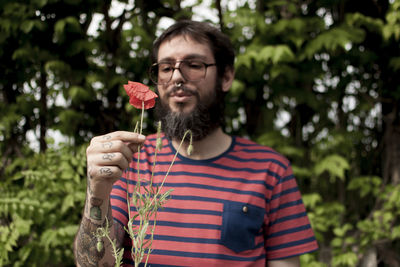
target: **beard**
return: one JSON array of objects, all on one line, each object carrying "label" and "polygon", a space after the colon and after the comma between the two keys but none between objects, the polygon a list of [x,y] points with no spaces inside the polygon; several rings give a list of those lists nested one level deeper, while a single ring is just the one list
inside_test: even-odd
[{"label": "beard", "polygon": [[[215,88],[207,95],[205,95],[201,98],[197,91],[192,90],[184,86],[180,88],[174,88],[164,96],[164,98],[157,101],[155,109],[157,118],[161,121],[162,130],[167,138],[180,140],[184,137],[186,130],[191,130],[193,141],[197,141],[201,140],[218,128],[224,124],[224,98],[225,94],[222,90],[221,80],[217,78],[217,82]],[[167,99],[171,93],[176,91],[181,90],[193,94],[197,100],[197,104],[191,112],[175,112],[170,109]],[[187,134],[187,141],[189,137]]]}]

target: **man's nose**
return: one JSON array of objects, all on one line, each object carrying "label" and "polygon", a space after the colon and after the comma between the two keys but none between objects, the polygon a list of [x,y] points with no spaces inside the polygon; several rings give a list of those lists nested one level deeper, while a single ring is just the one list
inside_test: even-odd
[{"label": "man's nose", "polygon": [[180,63],[178,62],[177,62],[174,69],[172,74],[171,81],[173,83],[177,83],[184,82],[185,80],[185,79],[181,71],[180,67]]}]

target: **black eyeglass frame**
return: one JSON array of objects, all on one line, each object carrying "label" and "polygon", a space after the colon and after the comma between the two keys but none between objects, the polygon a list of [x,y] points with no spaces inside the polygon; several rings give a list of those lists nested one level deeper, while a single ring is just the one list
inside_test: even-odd
[{"label": "black eyeglass frame", "polygon": [[[171,81],[173,74],[175,70],[179,70],[180,73],[185,80],[195,82],[195,81],[199,81],[205,78],[206,76],[208,67],[213,66],[218,66],[216,65],[218,64],[214,63],[209,64],[199,60],[179,60],[181,61],[169,62],[159,62],[152,64],[148,71],[150,79],[156,84],[159,85],[163,85],[167,84]],[[194,62],[202,64],[205,68],[203,77],[202,78],[193,80],[194,79],[188,79],[185,75],[181,70],[181,63],[183,62]],[[166,63],[170,63],[172,70],[171,75],[168,81],[167,82],[159,83],[157,80],[153,79],[153,76],[158,76],[151,73],[153,73],[152,71],[154,67],[159,65],[160,64],[168,64]],[[176,63],[179,63],[178,67],[175,67]]]}]

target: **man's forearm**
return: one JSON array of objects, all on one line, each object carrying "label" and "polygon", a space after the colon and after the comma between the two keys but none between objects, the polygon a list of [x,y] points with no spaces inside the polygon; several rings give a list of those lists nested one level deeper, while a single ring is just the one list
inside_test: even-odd
[{"label": "man's forearm", "polygon": [[125,232],[123,226],[118,223],[114,223],[111,212],[110,203],[110,194],[113,184],[121,178],[124,170],[128,168],[130,162],[137,148],[145,141],[145,137],[136,133],[121,131],[117,131],[92,138],[89,145],[86,150],[87,162],[87,196],[82,221],[74,242],[74,253],[77,266],[115,266],[115,261],[111,244],[107,237],[99,237],[98,229],[106,226],[108,220],[109,232],[109,238],[114,241],[117,248],[122,245]]},{"label": "man's forearm", "polygon": [[[105,228],[108,222],[110,240],[117,240],[118,246],[122,245],[123,230],[121,234],[121,229],[114,229],[117,228],[122,228],[118,223],[114,223],[112,218],[111,207],[109,203],[109,199],[105,200],[94,197],[88,191],[88,196],[86,202],[80,227],[76,236],[74,244],[74,251],[76,263],[77,266],[100,266],[115,266],[115,260],[111,245],[108,239],[104,237],[99,239],[96,236],[97,229],[101,227]],[[99,242],[102,244],[98,247]]]}]

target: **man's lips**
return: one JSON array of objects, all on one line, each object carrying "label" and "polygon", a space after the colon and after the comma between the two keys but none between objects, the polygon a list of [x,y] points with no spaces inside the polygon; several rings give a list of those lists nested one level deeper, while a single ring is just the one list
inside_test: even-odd
[{"label": "man's lips", "polygon": [[182,102],[186,101],[194,95],[190,92],[177,91],[179,92],[175,92],[171,94],[170,93],[170,98],[171,98],[176,101],[178,102]]},{"label": "man's lips", "polygon": [[181,87],[174,87],[170,90],[168,91],[166,95],[169,97],[179,96],[180,97],[195,95],[197,95],[197,92],[194,90],[190,89],[185,86]]},{"label": "man's lips", "polygon": [[174,97],[183,97],[192,96],[193,94],[193,93],[186,91],[176,91],[178,92],[174,92],[169,96]]},{"label": "man's lips", "polygon": [[188,88],[184,86],[179,88],[175,87],[169,92],[167,93],[167,97],[171,99],[173,101],[182,103],[190,101],[191,98],[194,97],[198,97],[198,93],[194,90]]}]

